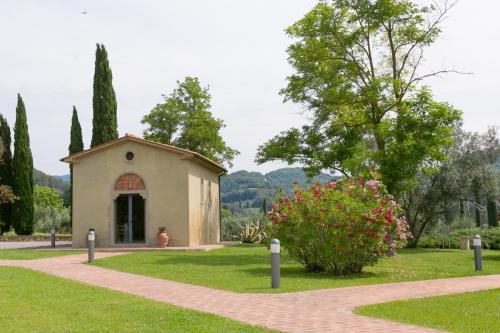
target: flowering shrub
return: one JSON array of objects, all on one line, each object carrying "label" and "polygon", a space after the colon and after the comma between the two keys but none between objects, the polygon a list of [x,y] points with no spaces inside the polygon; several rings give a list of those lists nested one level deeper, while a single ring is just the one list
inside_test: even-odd
[{"label": "flowering shrub", "polygon": [[400,207],[387,192],[385,186],[378,180],[366,180],[350,178],[328,183],[322,185],[318,183],[305,190],[294,185],[294,194],[286,196],[280,192],[278,201],[268,213],[272,223],[271,232],[273,237],[279,239],[284,249],[290,256],[303,264],[308,271],[324,271],[337,275],[361,272],[364,266],[374,264],[379,256],[404,245],[410,234]]}]

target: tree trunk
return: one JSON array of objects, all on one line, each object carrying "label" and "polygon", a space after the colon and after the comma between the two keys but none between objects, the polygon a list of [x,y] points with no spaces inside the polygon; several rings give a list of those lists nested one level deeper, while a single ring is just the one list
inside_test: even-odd
[{"label": "tree trunk", "polygon": [[481,227],[481,214],[480,210],[478,206],[480,205],[480,196],[478,191],[474,191],[474,199],[476,204],[475,211],[475,215],[476,227]]},{"label": "tree trunk", "polygon": [[465,208],[464,201],[462,200],[460,200],[459,205],[459,210],[460,218],[464,218],[465,214]]}]

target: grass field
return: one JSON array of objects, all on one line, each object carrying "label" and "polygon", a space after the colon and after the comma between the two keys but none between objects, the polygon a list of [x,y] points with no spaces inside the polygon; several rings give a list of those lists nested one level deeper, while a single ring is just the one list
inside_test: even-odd
[{"label": "grass field", "polygon": [[380,304],[361,307],[355,310],[356,313],[365,316],[375,317],[448,331],[456,333],[485,333],[500,332],[500,308],[499,304],[500,296],[500,289],[454,295],[433,297]]},{"label": "grass field", "polygon": [[46,250],[24,249],[2,249],[0,252],[0,259],[19,260],[27,260],[45,258],[60,256],[74,254],[84,253],[83,251],[65,250]]},{"label": "grass field", "polygon": [[[344,277],[336,277],[319,273],[307,273],[300,264],[282,254],[281,286],[280,290],[270,289],[270,253],[266,248],[252,245],[241,245],[207,252],[140,252],[97,260],[94,265],[122,271],[215,288],[241,292],[261,293],[276,292],[286,292],[394,282],[456,277],[474,275],[473,251],[426,249],[411,249],[401,250],[398,257],[381,259],[376,265],[366,268],[363,273]],[[483,274],[500,274],[500,251],[483,251]]]},{"label": "grass field", "polygon": [[263,328],[251,326],[228,319],[205,313],[185,309],[101,288],[94,287],[70,281],[25,269],[9,267],[0,267],[0,314],[1,332],[76,332],[97,332],[101,333],[112,332],[208,332],[272,332]]}]

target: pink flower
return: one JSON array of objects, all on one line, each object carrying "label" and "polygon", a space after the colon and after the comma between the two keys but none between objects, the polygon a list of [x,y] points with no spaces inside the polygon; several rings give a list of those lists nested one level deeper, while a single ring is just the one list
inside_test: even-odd
[{"label": "pink flower", "polygon": [[392,222],[394,218],[393,216],[393,212],[392,209],[389,209],[386,211],[385,218],[388,222]]},{"label": "pink flower", "polygon": [[385,243],[389,243],[390,239],[391,239],[390,234],[386,232],[384,235],[384,241]]}]

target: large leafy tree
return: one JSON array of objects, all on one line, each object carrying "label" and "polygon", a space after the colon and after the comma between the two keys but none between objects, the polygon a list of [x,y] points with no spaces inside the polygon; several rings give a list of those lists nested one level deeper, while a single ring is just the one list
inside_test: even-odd
[{"label": "large leafy tree", "polygon": [[164,96],[164,103],[157,104],[140,122],[147,125],[143,135],[147,139],[188,149],[199,153],[217,162],[232,165],[232,161],[239,152],[226,144],[219,132],[225,126],[223,120],[214,118],[211,112],[211,97],[208,87],[202,87],[197,78],[188,77],[182,82],[178,81],[178,86],[169,96]]},{"label": "large leafy tree", "polygon": [[407,220],[414,238],[410,242],[410,246],[416,246],[422,234],[439,219],[450,220],[446,218],[452,211],[456,211],[465,204],[480,209],[485,209],[477,199],[478,194],[494,201],[498,196],[499,177],[492,168],[492,164],[500,157],[500,145],[496,128],[491,128],[483,134],[466,132],[458,128],[453,132],[454,144],[446,151],[448,158],[439,168],[439,172],[430,174],[422,173],[418,177],[420,182],[413,191],[404,193],[400,199],[401,203],[405,210]]},{"label": "large leafy tree", "polygon": [[[1,147],[0,162],[0,181],[6,191],[12,191],[11,187],[13,181],[12,168],[11,137],[11,132],[7,121],[0,113],[0,137],[1,141],[0,143]],[[8,202],[12,200],[6,200],[0,208],[0,234],[10,229],[12,218],[12,205]]]},{"label": "large leafy tree", "polygon": [[[68,148],[70,155],[83,151],[84,147],[82,132],[81,126],[79,121],[77,111],[75,106],[73,106],[72,119],[70,134],[70,144]],[[73,206],[72,201],[73,173],[73,167],[70,163],[70,186],[69,191],[70,203],[71,207]]]},{"label": "large leafy tree", "polygon": [[118,138],[117,119],[117,106],[116,97],[112,82],[112,72],[109,64],[107,52],[103,44],[97,44],[95,63],[95,67],[93,87],[93,125],[91,147],[111,141]]},{"label": "large leafy tree", "polygon": [[20,95],[18,94],[16,113],[16,120],[14,130],[14,154],[12,162],[13,178],[13,187],[15,195],[20,199],[14,203],[13,224],[15,231],[18,235],[28,235],[32,233],[33,225],[34,204],[33,193],[33,161],[30,146],[30,141],[28,129],[26,111],[24,103]]},{"label": "large leafy tree", "polygon": [[338,0],[321,2],[285,32],[296,41],[288,49],[289,61],[296,72],[288,77],[288,85],[281,92],[285,100],[302,104],[311,122],[301,128],[293,128],[277,135],[259,148],[256,159],[258,163],[274,160],[283,160],[289,163],[301,163],[311,176],[324,169],[349,175],[364,175],[374,169],[379,171],[390,192],[394,194],[411,189],[417,174],[423,170],[436,167],[437,163],[445,158],[442,148],[451,144],[452,127],[461,117],[461,113],[446,104],[435,101],[430,91],[419,85],[425,78],[446,73],[450,70],[440,70],[428,73],[421,73],[421,65],[425,48],[432,44],[439,35],[441,23],[450,7],[446,5],[421,6],[405,0]]},{"label": "large leafy tree", "polygon": [[34,190],[34,202],[37,206],[46,208],[48,207],[60,210],[64,208],[64,203],[63,199],[57,190],[49,187],[35,185]]}]

